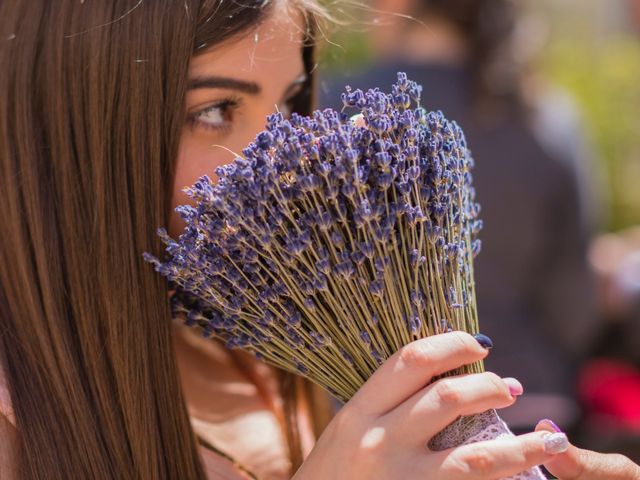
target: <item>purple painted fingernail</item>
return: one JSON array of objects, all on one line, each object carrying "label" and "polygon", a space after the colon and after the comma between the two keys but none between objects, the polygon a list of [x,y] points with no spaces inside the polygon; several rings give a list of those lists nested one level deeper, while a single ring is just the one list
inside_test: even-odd
[{"label": "purple painted fingernail", "polygon": [[559,432],[563,432],[562,431],[558,425],[550,419],[543,419],[539,421],[537,425],[544,423],[552,427],[552,429],[559,433]]},{"label": "purple painted fingernail", "polygon": [[502,379],[507,386],[508,386],[510,394],[513,396],[518,396],[522,395],[524,390],[522,385],[517,379],[509,377]]},{"label": "purple painted fingernail", "polygon": [[493,344],[492,340],[488,336],[481,333],[478,333],[473,335],[473,336],[480,345],[484,348],[488,350],[492,348],[493,348]]},{"label": "purple painted fingernail", "polygon": [[569,448],[569,442],[567,436],[563,433],[560,432],[556,433],[549,433],[543,437],[545,452],[549,454],[556,454],[564,452]]}]

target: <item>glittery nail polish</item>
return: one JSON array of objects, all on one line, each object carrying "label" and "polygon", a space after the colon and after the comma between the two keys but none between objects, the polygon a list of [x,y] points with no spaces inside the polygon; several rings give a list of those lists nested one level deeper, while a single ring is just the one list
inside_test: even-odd
[{"label": "glittery nail polish", "polygon": [[543,439],[545,452],[549,454],[558,454],[566,451],[569,446],[569,442],[566,434],[560,432],[555,433],[548,433]]}]

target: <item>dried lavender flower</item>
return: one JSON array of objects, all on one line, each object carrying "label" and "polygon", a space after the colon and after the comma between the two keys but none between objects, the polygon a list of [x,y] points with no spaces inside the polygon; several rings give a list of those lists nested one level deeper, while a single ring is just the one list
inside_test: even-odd
[{"label": "dried lavender flower", "polygon": [[[177,288],[171,307],[189,325],[223,341],[227,347],[252,351],[260,360],[309,378],[343,401],[347,401],[386,358],[414,339],[456,330],[479,334],[472,260],[480,252],[480,206],[476,203],[471,171],[474,165],[461,128],[438,111],[430,113],[419,105],[422,87],[399,73],[389,95],[376,88],[366,91],[347,87],[342,95],[343,111],[321,110],[308,117],[294,113],[287,120],[279,112],[268,117],[266,126],[232,163],[218,168],[215,183],[206,175],[184,190],[197,205],[176,208],[187,226],[176,242],[161,228],[157,233],[166,247],[166,261],[145,252],[144,257]],[[481,424],[503,432],[507,427],[490,414],[445,430],[437,440],[444,449],[466,439],[455,434]],[[450,373],[472,373],[484,370],[480,362]],[[356,109],[356,124],[344,109]],[[489,348],[487,336],[476,336]]]},{"label": "dried lavender flower", "polygon": [[[231,347],[248,349],[276,366],[308,376],[347,401],[382,361],[411,340],[444,332],[442,318],[451,329],[478,333],[473,276],[473,256],[480,250],[477,235],[481,227],[470,170],[474,166],[461,128],[438,112],[428,112],[418,105],[421,87],[400,73],[390,95],[375,88],[365,92],[347,87],[342,97],[345,108],[353,108],[362,116],[365,126],[356,126],[346,113],[327,109],[306,117],[294,113],[289,120],[277,113],[268,117],[266,127],[233,163],[217,168],[217,184],[205,175],[185,190],[197,206],[182,206],[177,209],[187,226],[176,242],[162,229],[157,232],[166,246],[166,262],[146,253],[144,258],[176,285],[188,325],[199,326]],[[474,365],[464,371],[480,371],[481,365]]]}]

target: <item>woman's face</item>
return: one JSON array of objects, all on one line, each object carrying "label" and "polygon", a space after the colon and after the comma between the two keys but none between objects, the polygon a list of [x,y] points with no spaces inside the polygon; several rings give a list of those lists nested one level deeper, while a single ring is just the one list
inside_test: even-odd
[{"label": "woman's face", "polygon": [[278,110],[288,116],[289,102],[301,88],[305,75],[301,48],[304,29],[302,15],[294,11],[286,12],[277,9],[256,29],[238,39],[214,47],[192,59],[189,70],[190,85],[186,97],[187,121],[182,130],[175,181],[172,194],[172,212],[169,229],[171,235],[175,238],[181,233],[184,223],[173,209],[178,205],[193,203],[181,188],[192,185],[200,176],[207,174],[214,180],[216,167],[231,162],[265,125],[267,115]]}]

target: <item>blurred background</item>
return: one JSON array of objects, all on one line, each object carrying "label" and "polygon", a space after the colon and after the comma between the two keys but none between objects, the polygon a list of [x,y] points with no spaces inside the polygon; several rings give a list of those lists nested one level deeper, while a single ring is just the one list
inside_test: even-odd
[{"label": "blurred background", "polygon": [[483,251],[477,259],[478,302],[482,329],[497,343],[486,366],[500,374],[519,377],[525,387],[525,395],[515,406],[501,414],[517,432],[530,430],[540,418],[552,418],[583,447],[621,452],[640,462],[640,0],[372,0],[364,3],[330,2],[330,9],[339,24],[323,32],[327,40],[318,61],[320,107],[341,108],[340,95],[344,86],[389,90],[399,70],[423,86],[422,105],[429,110],[439,110],[463,127],[476,163],[474,179],[485,225],[482,235]]}]

